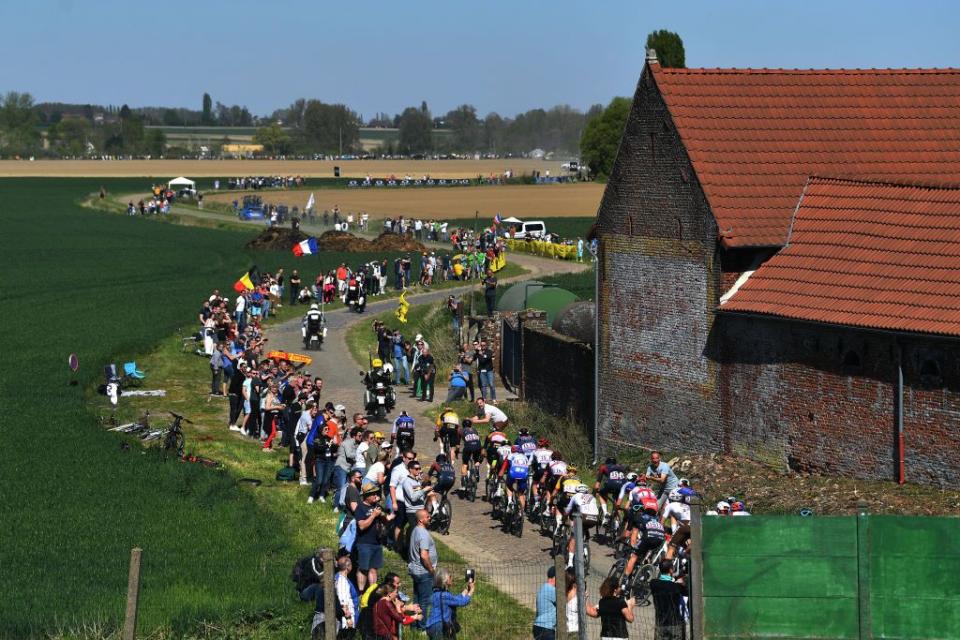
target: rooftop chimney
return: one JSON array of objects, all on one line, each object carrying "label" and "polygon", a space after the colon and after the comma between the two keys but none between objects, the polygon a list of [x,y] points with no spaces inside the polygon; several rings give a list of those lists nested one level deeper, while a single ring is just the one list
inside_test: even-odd
[{"label": "rooftop chimney", "polygon": [[649,64],[658,63],[657,55],[655,49],[651,48],[646,49],[646,62]]}]

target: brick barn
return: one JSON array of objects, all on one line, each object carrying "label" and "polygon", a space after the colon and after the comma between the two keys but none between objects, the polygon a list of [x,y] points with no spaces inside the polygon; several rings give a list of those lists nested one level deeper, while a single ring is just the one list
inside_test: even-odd
[{"label": "brick barn", "polygon": [[960,70],[803,70],[663,69],[653,56],[643,69],[613,171],[599,210],[596,230],[600,244],[598,438],[602,454],[635,445],[687,452],[733,452],[797,470],[867,478],[894,479],[955,486],[960,480],[960,193],[960,135]]}]

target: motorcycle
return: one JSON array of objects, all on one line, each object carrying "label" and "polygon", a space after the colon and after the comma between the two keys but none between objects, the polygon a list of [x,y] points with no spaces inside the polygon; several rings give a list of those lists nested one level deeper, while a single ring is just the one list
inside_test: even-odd
[{"label": "motorcycle", "polygon": [[363,313],[366,306],[366,295],[363,285],[355,281],[351,281],[348,285],[345,297],[345,302],[349,309],[357,313]]},{"label": "motorcycle", "polygon": [[[378,381],[366,383],[366,389],[364,395],[364,406],[365,410],[368,415],[374,415],[380,419],[384,419],[388,413],[394,409],[396,401],[396,396],[393,388],[388,382]],[[361,378],[367,374],[360,372]]]},{"label": "motorcycle", "polygon": [[327,333],[326,325],[322,327],[312,330],[308,327],[304,328],[304,348],[307,350],[317,350],[321,349]]}]

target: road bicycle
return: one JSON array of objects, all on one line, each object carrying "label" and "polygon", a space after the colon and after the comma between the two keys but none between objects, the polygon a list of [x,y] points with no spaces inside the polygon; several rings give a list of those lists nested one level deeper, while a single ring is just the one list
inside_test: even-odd
[{"label": "road bicycle", "polygon": [[507,499],[506,507],[503,511],[502,526],[504,532],[508,534],[512,534],[518,537],[522,537],[522,533],[524,521],[524,515],[520,509],[515,496],[511,495]]},{"label": "road bicycle", "polygon": [[479,465],[475,464],[471,464],[468,473],[464,478],[464,497],[471,502],[475,502],[477,495],[477,491],[479,483]]},{"label": "road bicycle", "polygon": [[429,525],[430,529],[442,535],[448,535],[452,519],[452,505],[448,498],[447,492],[443,492],[440,496],[439,502],[432,513]]}]

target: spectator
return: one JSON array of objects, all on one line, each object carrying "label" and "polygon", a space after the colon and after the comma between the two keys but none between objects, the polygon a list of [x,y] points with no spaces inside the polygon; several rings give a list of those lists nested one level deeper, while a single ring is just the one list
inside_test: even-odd
[{"label": "spectator", "polygon": [[389,491],[391,508],[395,516],[393,541],[399,552],[400,543],[407,520],[402,484],[404,479],[409,475],[408,465],[416,459],[416,452],[409,451],[404,453],[395,461],[391,470],[389,485]]},{"label": "spectator", "polygon": [[294,269],[292,272],[288,282],[290,289],[290,293],[289,297],[290,305],[296,305],[299,297],[302,284],[301,278],[297,269]]},{"label": "spectator", "polygon": [[359,617],[359,593],[356,586],[350,581],[349,576],[352,569],[352,562],[348,554],[337,559],[337,574],[335,578],[335,591],[342,613],[338,617],[338,638],[353,638]]},{"label": "spectator", "polygon": [[362,488],[362,475],[359,469],[352,469],[348,475],[347,482],[338,494],[337,499],[337,506],[341,513],[341,518],[337,528],[338,535],[342,534],[344,529],[355,519],[356,510],[362,501],[361,486]]},{"label": "spectator", "polygon": [[299,465],[300,473],[300,485],[308,485],[307,459],[309,447],[306,441],[313,423],[319,413],[319,409],[313,400],[308,400],[304,410],[301,414],[295,430],[294,438],[297,448],[297,461]]},{"label": "spectator", "polygon": [[467,376],[463,373],[461,364],[457,364],[450,375],[450,381],[448,391],[445,402],[450,403],[456,400],[461,400],[467,397],[468,380]]},{"label": "spectator", "polygon": [[660,483],[660,489],[658,492],[658,501],[662,507],[670,492],[679,487],[679,481],[672,469],[667,463],[662,461],[660,451],[652,451],[650,455],[650,463],[647,468],[645,474],[649,480]]},{"label": "spectator", "polygon": [[426,624],[428,637],[431,640],[442,640],[455,639],[461,627],[457,621],[456,609],[470,604],[475,587],[475,581],[468,581],[462,593],[458,596],[449,593],[449,589],[452,584],[452,578],[449,572],[445,568],[441,568],[436,571],[434,580],[429,613]]},{"label": "spectator", "polygon": [[394,369],[394,385],[404,384],[405,385],[410,384],[410,370],[405,351],[403,338],[399,330],[394,330],[391,342],[391,353]]},{"label": "spectator", "polygon": [[384,443],[387,446],[385,450],[382,445],[376,449],[380,452],[376,461],[368,467],[365,476],[365,480],[372,483],[381,488],[387,486],[386,471],[386,465],[388,460],[390,444]]},{"label": "spectator", "polygon": [[475,353],[474,358],[477,367],[481,396],[492,403],[496,405],[496,392],[494,380],[494,356],[493,351],[489,347],[486,340],[481,340],[479,347]]},{"label": "spectator", "polygon": [[272,452],[272,444],[277,432],[277,424],[285,407],[279,400],[279,388],[277,380],[272,378],[268,384],[264,404],[264,410],[266,417],[266,425],[269,429],[269,434],[262,448],[263,452]]},{"label": "spectator", "polygon": [[[344,439],[338,450],[335,466],[333,473],[333,482],[335,490],[339,492],[346,482],[347,476],[354,467],[357,456],[357,448],[359,444],[363,429],[356,426],[350,432],[349,437]],[[356,414],[354,418],[356,423]]]},{"label": "spectator", "polygon": [[496,299],[497,279],[492,270],[488,269],[482,283],[484,287],[484,294],[487,310],[488,317],[492,316],[496,305]]},{"label": "spectator", "polygon": [[373,630],[376,640],[397,640],[399,636],[399,628],[401,624],[408,625],[416,621],[422,621],[423,617],[417,604],[411,605],[411,615],[404,615],[402,606],[398,600],[399,591],[395,583],[388,582],[378,588],[379,598],[374,606],[373,619]]},{"label": "spectator", "polygon": [[[415,599],[419,605],[424,616],[428,615],[432,586],[437,570],[437,564],[439,559],[435,543],[427,528],[430,518],[428,512],[422,508],[415,512],[416,524],[411,534],[408,556],[408,570],[413,581]],[[422,618],[417,627],[421,629],[427,628]]]},{"label": "spectator", "polygon": [[[576,579],[573,569],[568,569],[565,574],[566,586],[566,615],[568,638],[572,640],[579,638],[579,625],[578,602],[577,594],[578,590]],[[586,615],[595,618],[599,616],[599,612],[586,598],[587,594],[585,592],[585,609]]]},{"label": "spectator", "polygon": [[325,503],[335,462],[338,446],[336,442],[337,422],[332,416],[332,409],[326,409],[315,419],[307,440],[308,446],[312,447],[315,459],[316,476],[308,500],[308,504],[318,500]]},{"label": "spectator", "polygon": [[436,374],[436,365],[433,357],[428,347],[424,346],[420,357],[418,363],[421,379],[422,394],[419,401],[426,402],[432,402],[434,394],[434,386]]},{"label": "spectator", "polygon": [[209,362],[212,376],[211,383],[211,387],[210,396],[218,396],[222,395],[221,390],[221,386],[222,364],[223,358],[222,354],[223,344],[221,343],[215,346],[211,352]]},{"label": "spectator", "polygon": [[385,515],[379,504],[381,493],[379,486],[369,483],[363,483],[361,491],[362,501],[356,508],[354,515],[357,525],[357,533],[356,542],[358,563],[357,586],[360,591],[364,591],[368,578],[370,584],[377,583],[378,570],[383,567],[383,550],[380,541],[383,535],[384,523],[392,519],[392,515]]},{"label": "spectator", "polygon": [[601,623],[601,639],[606,640],[625,640],[629,639],[627,624],[634,621],[633,609],[635,602],[634,598],[624,599],[618,581],[612,578],[608,578],[600,585],[600,599],[597,606]]},{"label": "spectator", "polygon": [[655,640],[685,640],[685,625],[683,613],[683,598],[688,595],[688,589],[682,577],[674,579],[673,562],[669,560],[662,560],[660,564],[660,574],[659,578],[650,582],[650,586],[655,612]]},{"label": "spectator", "polygon": [[536,616],[533,623],[533,640],[555,640],[556,619],[556,573],[555,566],[550,566],[547,572],[547,580],[539,589],[536,599]]},{"label": "spectator", "polygon": [[480,343],[475,340],[473,351],[469,350],[465,342],[461,347],[458,356],[458,362],[461,366],[461,370],[466,376],[470,402],[474,402],[475,398],[475,388],[473,371],[472,369],[474,361],[475,352]]},{"label": "spectator", "polygon": [[367,462],[367,453],[374,441],[373,432],[368,430],[363,430],[361,434],[361,438],[357,446],[354,465],[365,472],[368,465]]},{"label": "spectator", "polygon": [[461,328],[460,317],[461,302],[452,295],[449,295],[447,303],[447,307],[451,314],[452,328],[456,341],[459,342],[460,338],[460,332]]},{"label": "spectator", "polygon": [[238,420],[243,412],[244,405],[243,390],[243,386],[247,378],[248,365],[244,362],[240,361],[235,368],[233,375],[230,379],[228,387],[228,392],[230,405],[228,423],[228,427],[230,431],[241,431],[241,427],[237,425]]}]

